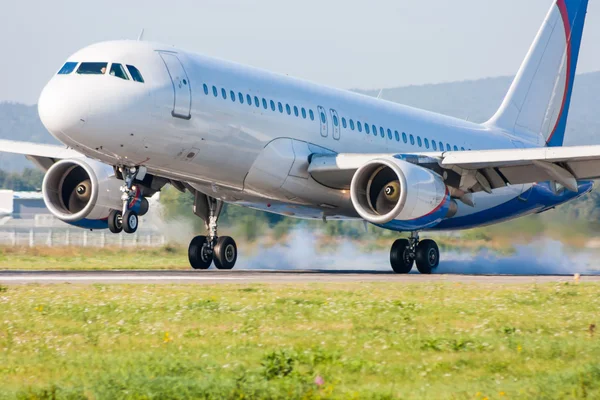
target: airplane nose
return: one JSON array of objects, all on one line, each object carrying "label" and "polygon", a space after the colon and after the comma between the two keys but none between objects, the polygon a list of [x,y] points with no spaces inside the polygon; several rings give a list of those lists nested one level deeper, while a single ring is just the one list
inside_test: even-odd
[{"label": "airplane nose", "polygon": [[38,114],[43,124],[46,128],[53,136],[62,141],[65,136],[70,137],[82,129],[86,121],[89,105],[87,98],[83,95],[81,91],[66,82],[59,82],[53,78],[44,89],[41,94],[38,103]]}]

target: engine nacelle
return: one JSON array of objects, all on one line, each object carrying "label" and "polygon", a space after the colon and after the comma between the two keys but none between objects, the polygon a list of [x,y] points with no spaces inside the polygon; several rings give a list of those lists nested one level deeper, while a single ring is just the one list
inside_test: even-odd
[{"label": "engine nacelle", "polygon": [[[103,229],[108,227],[108,215],[112,209],[120,210],[122,207],[120,187],[124,182],[116,178],[112,167],[94,160],[81,158],[83,159],[66,159],[57,162],[48,170],[44,178],[42,186],[44,201],[50,212],[59,219],[72,225],[90,229]],[[129,208],[134,210],[140,215],[146,214],[148,207],[148,201],[140,195],[141,191],[137,189],[135,198],[129,203]]]},{"label": "engine nacelle", "polygon": [[368,222],[390,229],[401,231],[414,231],[433,227],[442,220],[453,216],[457,210],[456,202],[450,198],[449,191],[441,176],[430,170],[393,157],[385,157],[372,160],[359,168],[352,179],[351,188],[351,198],[354,206],[359,215]]}]

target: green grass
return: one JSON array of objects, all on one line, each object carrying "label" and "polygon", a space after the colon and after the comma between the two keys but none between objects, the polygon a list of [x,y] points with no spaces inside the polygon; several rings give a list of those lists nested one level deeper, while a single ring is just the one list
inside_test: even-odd
[{"label": "green grass", "polygon": [[0,247],[0,270],[105,270],[128,269],[134,270],[139,269],[181,269],[190,270],[186,250],[182,247],[168,246],[157,248],[137,248],[133,249],[68,247],[56,247],[52,248],[39,246],[31,248],[27,247]]},{"label": "green grass", "polygon": [[0,287],[0,399],[177,399],[181,398],[240,399],[366,399],[461,399],[600,398],[600,336],[590,325],[600,325],[600,285],[594,283],[537,285],[355,283],[349,284],[247,285],[207,286],[185,285],[36,285]]}]

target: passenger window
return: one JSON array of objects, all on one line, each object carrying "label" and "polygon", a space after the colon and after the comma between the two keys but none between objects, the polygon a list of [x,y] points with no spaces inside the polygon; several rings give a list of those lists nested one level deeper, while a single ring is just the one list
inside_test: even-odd
[{"label": "passenger window", "polygon": [[260,107],[260,103],[258,97],[255,96],[254,99],[255,105],[258,109]]},{"label": "passenger window", "polygon": [[209,92],[208,87],[205,83],[203,86],[205,95],[208,95]]},{"label": "passenger window", "polygon": [[400,140],[400,136],[398,132],[399,131],[394,131],[396,141],[399,142]]},{"label": "passenger window", "polygon": [[58,72],[58,74],[62,74],[64,75],[72,73],[75,69],[78,63],[76,62],[66,62],[63,66]]},{"label": "passenger window", "polygon": [[[359,132],[362,132],[362,126],[360,121],[357,121],[357,128]],[[366,124],[365,126],[367,126]]]},{"label": "passenger window", "polygon": [[433,140],[431,141],[433,150],[437,151],[437,143]]},{"label": "passenger window", "polygon": [[297,118],[299,115],[299,111],[297,107],[298,106],[294,106],[294,113]]},{"label": "passenger window", "polygon": [[383,138],[385,138],[385,131],[383,127],[380,127],[380,136]]},{"label": "passenger window", "polygon": [[326,123],[326,117],[323,111],[322,113],[321,111],[320,115],[322,123]]},{"label": "passenger window", "polygon": [[415,144],[414,136],[411,134],[410,137],[410,144],[413,145]]},{"label": "passenger window", "polygon": [[276,110],[275,103],[273,100],[270,100],[270,104],[272,111],[275,111]]},{"label": "passenger window", "polygon": [[367,124],[365,124],[365,132],[368,134],[370,134],[370,126]]},{"label": "passenger window", "polygon": [[290,104],[286,104],[286,111],[288,115],[291,115],[291,109],[289,105]]},{"label": "passenger window", "polygon": [[263,98],[262,101],[263,107],[265,110],[269,108],[268,107],[267,100]]},{"label": "passenger window", "polygon": [[373,133],[374,136],[377,136],[377,127],[374,125],[372,125]]},{"label": "passenger window", "polygon": [[333,121],[335,126],[339,126],[339,121],[337,115],[334,114],[333,117]]},{"label": "passenger window", "polygon": [[214,97],[218,97],[218,92],[216,87],[214,85],[212,88]]},{"label": "passenger window", "polygon": [[141,73],[140,72],[136,67],[131,65],[127,65],[127,68],[133,80],[137,82],[144,83],[144,80]]},{"label": "passenger window", "polygon": [[236,101],[236,97],[234,92],[232,91],[230,91],[230,97],[233,103],[234,102]]},{"label": "passenger window", "polygon": [[305,108],[302,108],[301,111],[303,119],[306,119],[306,112]]},{"label": "passenger window", "polygon": [[221,92],[223,99],[227,99],[227,94],[225,89],[223,87],[221,91]]},{"label": "passenger window", "polygon": [[405,132],[402,133],[403,142],[406,144],[407,142],[407,136]]},{"label": "passenger window", "polygon": [[417,142],[419,147],[422,147],[422,141],[419,135],[417,138]]},{"label": "passenger window", "polygon": [[351,118],[349,121],[351,130],[354,130],[355,128],[354,122]]},{"label": "passenger window", "polygon": [[439,149],[440,151],[444,151],[444,147],[443,142],[440,141],[439,144]]},{"label": "passenger window", "polygon": [[446,144],[446,147],[447,151],[451,151],[451,146],[448,144]]},{"label": "passenger window", "polygon": [[342,126],[345,130],[347,127],[347,123],[345,118],[343,116],[342,119]]},{"label": "passenger window", "polygon": [[244,97],[240,91],[238,94],[239,102],[242,104],[244,104]]},{"label": "passenger window", "polygon": [[428,150],[430,146],[429,145],[429,141],[426,137],[424,140],[424,141],[425,146]]},{"label": "passenger window", "polygon": [[252,106],[252,98],[249,94],[246,96],[247,104],[250,106]]},{"label": "passenger window", "polygon": [[388,137],[391,141],[392,138],[392,133],[390,129],[387,130]]},{"label": "passenger window", "polygon": [[458,147],[456,145],[453,147],[454,151],[458,151]]},{"label": "passenger window", "polygon": [[77,74],[90,75],[102,75],[106,73],[108,63],[92,62],[82,63],[77,70]]},{"label": "passenger window", "polygon": [[310,119],[314,121],[314,114],[312,110],[309,110],[309,113]]},{"label": "passenger window", "polygon": [[280,113],[283,113],[283,107],[281,102],[278,102],[278,108]]},{"label": "passenger window", "polygon": [[465,151],[465,148],[463,147],[461,147],[461,151]]}]

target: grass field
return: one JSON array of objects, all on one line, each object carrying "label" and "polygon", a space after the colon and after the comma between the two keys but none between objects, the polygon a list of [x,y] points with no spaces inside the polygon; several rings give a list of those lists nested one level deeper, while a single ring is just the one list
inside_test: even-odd
[{"label": "grass field", "polygon": [[[59,247],[38,246],[34,247],[22,247],[0,246],[0,270],[111,270],[124,269],[129,270],[190,269],[187,257],[187,247],[180,245],[167,245],[160,247],[147,248],[141,247],[137,248]],[[340,254],[344,251],[343,242],[348,247],[356,248],[360,254],[367,254],[376,251],[386,253],[393,240],[365,241],[348,242],[341,239],[329,239],[314,241],[316,246],[314,251],[319,253]],[[498,241],[493,243],[477,238],[472,238],[463,241],[459,238],[443,238],[439,243],[442,250],[459,249],[466,252],[476,252],[483,248],[502,254],[510,254],[512,248],[510,244]],[[240,254],[246,256],[255,256],[262,250],[278,245],[289,246],[286,240],[277,241],[268,239],[260,243],[239,243]]]},{"label": "grass field", "polygon": [[27,247],[0,247],[0,270],[80,270],[151,269],[182,269],[190,270],[186,250],[182,247],[167,246],[155,248],[140,248],[132,249],[81,247],[48,247],[40,246],[31,248]]},{"label": "grass field", "polygon": [[371,399],[463,399],[600,398],[600,334],[594,327],[600,323],[600,285],[591,283],[538,285],[428,284],[354,284],[192,286],[188,285],[54,285],[0,286],[0,399],[173,399],[196,398],[219,399]]}]

